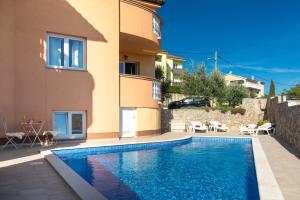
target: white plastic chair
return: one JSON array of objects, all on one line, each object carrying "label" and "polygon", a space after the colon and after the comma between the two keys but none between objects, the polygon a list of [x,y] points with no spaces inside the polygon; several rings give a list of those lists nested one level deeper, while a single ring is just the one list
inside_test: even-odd
[{"label": "white plastic chair", "polygon": [[254,124],[249,124],[246,126],[241,126],[240,129],[240,133],[243,134],[257,135],[257,128],[255,127],[258,127]]},{"label": "white plastic chair", "polygon": [[2,150],[5,149],[8,144],[12,144],[17,150],[17,146],[15,141],[13,140],[16,138],[20,139],[21,141],[22,139],[25,134],[24,132],[7,132],[7,125],[6,120],[3,120],[3,125],[4,133],[6,137],[7,141],[2,148]]},{"label": "white plastic chair", "polygon": [[221,123],[217,121],[214,121],[210,122],[210,123],[212,127],[212,129],[214,132],[221,131],[229,132],[229,128],[225,125],[227,124],[221,124]]},{"label": "white plastic chair", "polygon": [[257,128],[255,133],[256,135],[260,132],[262,131],[266,131],[269,136],[272,132],[273,135],[275,131],[275,129],[272,125],[271,123],[266,123],[262,125]]},{"label": "white plastic chair", "polygon": [[200,121],[191,121],[192,131],[194,134],[197,130],[199,131],[203,131],[207,132],[208,129],[206,125],[201,123]]}]

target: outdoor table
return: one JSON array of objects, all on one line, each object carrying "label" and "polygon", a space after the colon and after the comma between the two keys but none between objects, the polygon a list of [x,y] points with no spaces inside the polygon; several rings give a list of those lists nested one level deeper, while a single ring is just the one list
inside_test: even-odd
[{"label": "outdoor table", "polygon": [[[37,122],[22,122],[21,125],[22,126],[24,131],[26,135],[23,141],[23,144],[27,137],[29,139],[31,143],[31,147],[33,146],[36,140],[40,140],[38,141],[42,144],[40,137],[42,135],[42,131],[44,127],[45,123],[45,121],[41,121]],[[32,141],[30,138],[30,135],[34,135],[34,139]]]}]

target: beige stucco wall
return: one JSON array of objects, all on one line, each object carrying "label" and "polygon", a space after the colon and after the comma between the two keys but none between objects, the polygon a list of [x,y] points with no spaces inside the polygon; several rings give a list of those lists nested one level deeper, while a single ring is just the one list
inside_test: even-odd
[{"label": "beige stucco wall", "polygon": [[138,131],[155,130],[159,130],[160,128],[160,109],[142,108],[138,108],[137,111],[137,120],[138,118],[137,129]]},{"label": "beige stucco wall", "polygon": [[247,88],[254,88],[260,91],[258,95],[258,97],[260,97],[264,96],[264,90],[265,92],[264,85],[265,84],[255,83],[254,83],[247,81],[247,79],[243,77],[234,75],[235,74],[226,74],[224,77],[227,85],[229,85],[231,82],[232,81],[244,80],[244,84],[243,85]]},{"label": "beige stucco wall", "polygon": [[1,43],[0,52],[0,128],[0,138],[2,131],[2,119],[5,117],[9,127],[12,127],[14,120],[14,113],[15,115],[14,106],[14,101],[15,97],[14,90],[15,85],[14,82],[14,40],[15,26],[14,22],[15,18],[15,9],[14,11],[15,2],[11,0],[1,0],[0,3],[0,45]]},{"label": "beige stucco wall", "polygon": [[246,78],[244,78],[230,74],[226,74],[224,77],[227,85],[229,85],[231,81],[235,81],[242,80],[246,81]]},{"label": "beige stucco wall", "polygon": [[[7,58],[4,62],[1,58],[1,67],[9,67],[14,65],[15,71],[5,70],[12,80],[6,80],[5,86],[15,88],[13,97],[11,90],[7,90],[6,106],[14,102],[16,127],[25,114],[27,118],[32,117],[47,120],[47,125],[51,125],[52,112],[56,110],[87,110],[87,133],[94,133],[119,132],[119,78],[118,71],[119,49],[119,0],[92,0],[86,1],[68,0],[50,0],[38,1],[34,0],[18,1],[8,0],[10,1],[1,1],[0,9],[5,8],[3,12],[0,12],[1,19],[5,18],[7,27],[4,32],[5,43],[10,53],[0,51],[0,55]],[[69,35],[86,38],[87,42],[87,71],[56,70],[47,68],[46,64],[47,32]],[[10,108],[0,114],[12,118]],[[10,46],[14,47],[15,56],[13,59],[13,51]],[[11,39],[14,34],[14,45]],[[11,5],[15,2],[15,7]]]}]

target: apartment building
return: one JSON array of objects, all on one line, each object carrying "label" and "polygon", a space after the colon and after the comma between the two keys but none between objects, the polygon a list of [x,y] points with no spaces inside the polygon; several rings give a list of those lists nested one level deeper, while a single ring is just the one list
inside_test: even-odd
[{"label": "apartment building", "polygon": [[264,90],[265,92],[264,86],[264,82],[259,81],[254,79],[254,77],[250,78],[248,78],[240,76],[230,73],[225,75],[225,80],[227,85],[232,84],[239,84],[244,86],[249,89],[249,90],[257,95],[257,97],[261,97],[264,96]]},{"label": "apartment building", "polygon": [[164,50],[162,51],[156,55],[155,61],[155,65],[156,67],[160,67],[163,69],[165,78],[168,81],[170,81],[171,85],[182,82],[181,81],[179,77],[179,76],[183,69],[183,64],[186,60],[184,58],[170,54],[166,51]]},{"label": "apartment building", "polygon": [[[1,93],[0,106],[0,118],[5,118],[9,129],[20,129],[20,122],[25,119],[46,120],[45,129],[53,129],[59,131],[59,139],[96,139],[140,136],[160,133],[160,82],[155,79],[155,55],[160,52],[161,36],[161,20],[156,12],[163,4],[163,0],[90,0],[86,1],[70,0],[25,0],[0,0],[0,38],[1,42],[0,55],[0,89]],[[4,137],[2,129],[0,129],[0,137]]]}]

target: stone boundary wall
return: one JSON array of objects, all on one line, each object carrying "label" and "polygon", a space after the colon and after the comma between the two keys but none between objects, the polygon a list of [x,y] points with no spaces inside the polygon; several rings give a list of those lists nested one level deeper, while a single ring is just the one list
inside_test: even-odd
[{"label": "stone boundary wall", "polygon": [[276,134],[281,138],[293,146],[299,151],[300,151],[300,101],[287,101],[285,96],[280,96],[278,97],[272,98],[268,104],[267,105],[267,114],[268,120],[276,124]]},{"label": "stone boundary wall", "polygon": [[242,108],[246,109],[246,113],[243,115],[239,114],[233,115],[229,112],[223,113],[218,110],[210,110],[208,113],[204,108],[199,108],[173,109],[175,110],[162,109],[161,114],[161,124],[162,132],[167,132],[171,131],[171,123],[182,122],[189,125],[191,121],[198,120],[202,122],[209,121],[218,121],[227,125],[230,129],[235,130],[239,130],[240,126],[252,123],[256,123],[260,120],[264,118],[264,113],[266,106],[266,99],[252,99],[248,98],[243,100]]}]

